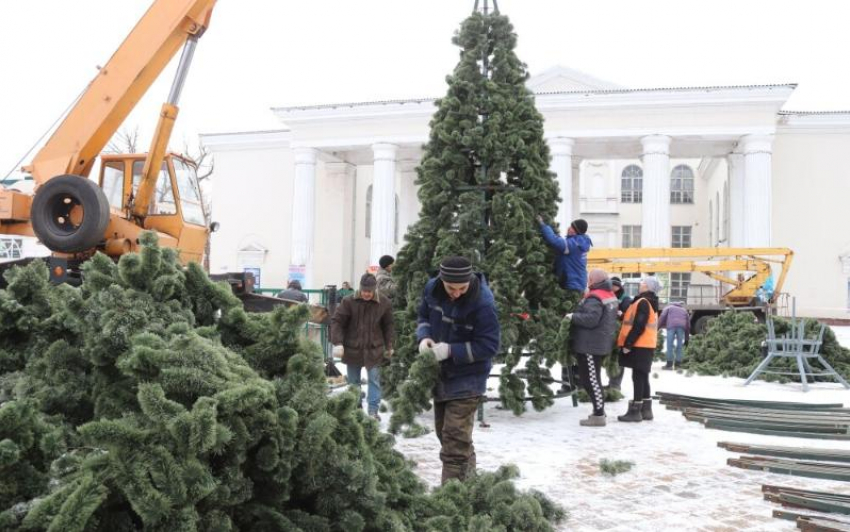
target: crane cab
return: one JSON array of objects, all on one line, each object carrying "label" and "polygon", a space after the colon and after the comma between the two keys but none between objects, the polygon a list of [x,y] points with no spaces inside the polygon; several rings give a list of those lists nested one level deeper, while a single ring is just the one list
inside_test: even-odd
[{"label": "crane cab", "polygon": [[105,251],[110,255],[117,256],[136,249],[138,234],[143,230],[152,230],[159,233],[160,246],[178,248],[182,263],[201,262],[204,253],[209,231],[195,166],[192,162],[176,154],[170,153],[164,157],[147,213],[140,226],[131,217],[132,206],[143,172],[146,154],[102,154],[99,184],[108,201],[111,212],[119,216],[113,216],[107,232]]}]

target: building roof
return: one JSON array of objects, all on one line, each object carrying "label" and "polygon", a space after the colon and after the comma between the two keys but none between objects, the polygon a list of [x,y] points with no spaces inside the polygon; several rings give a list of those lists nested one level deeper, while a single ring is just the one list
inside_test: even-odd
[{"label": "building roof", "polygon": [[[794,83],[785,83],[781,84],[745,85],[730,85],[683,87],[633,88],[576,90],[535,92],[535,96],[570,95],[596,95],[665,92],[704,92],[736,90],[742,91],[779,88],[794,89],[798,86]],[[415,98],[411,99],[401,99],[355,102],[279,107],[272,107],[273,112],[292,112],[344,108],[350,108],[385,105],[421,104],[436,101],[438,98]]]},{"label": "building roof", "polygon": [[850,115],[850,110],[829,110],[811,111],[807,111],[783,110],[778,113],[779,115],[788,116],[815,116],[838,115]]}]

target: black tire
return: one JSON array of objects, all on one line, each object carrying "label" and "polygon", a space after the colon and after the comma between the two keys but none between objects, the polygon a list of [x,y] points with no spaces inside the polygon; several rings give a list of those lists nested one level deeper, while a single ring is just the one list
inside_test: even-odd
[{"label": "black tire", "polygon": [[[37,189],[33,201],[31,211],[31,221],[35,234],[44,245],[53,251],[68,253],[82,252],[96,246],[102,241],[110,219],[109,203],[104,193],[95,182],[83,177],[74,175],[62,175],[49,180]],[[78,226],[71,221],[71,209],[76,206],[81,206],[84,214]]]},{"label": "black tire", "polygon": [[701,334],[705,332],[707,328],[710,321],[714,319],[715,316],[709,315],[702,315],[694,322],[693,329],[693,334]]}]

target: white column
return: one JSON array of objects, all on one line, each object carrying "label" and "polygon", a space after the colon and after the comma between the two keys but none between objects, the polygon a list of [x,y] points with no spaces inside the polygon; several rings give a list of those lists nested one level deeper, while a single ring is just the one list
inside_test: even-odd
[{"label": "white column", "polygon": [[641,139],[643,150],[642,160],[643,164],[642,234],[642,247],[669,247],[671,243],[670,204],[670,176],[669,151],[671,138],[663,135],[651,135]]},{"label": "white column", "polygon": [[729,183],[730,219],[729,223],[730,227],[729,244],[730,247],[745,247],[744,228],[744,210],[745,206],[744,175],[744,156],[739,153],[732,153],[727,156],[728,174]]},{"label": "white column", "polygon": [[[572,207],[573,219],[581,217],[580,198],[580,181],[581,175],[580,171],[581,167],[581,160],[574,157],[572,159],[572,172],[571,176],[573,196],[572,197]],[[568,224],[572,221],[573,220],[569,220]]]},{"label": "white column", "polygon": [[746,135],[741,140],[741,150],[744,155],[744,232],[744,241],[747,247],[769,247],[771,243],[772,199],[772,151],[773,135]]},{"label": "white column", "polygon": [[315,217],[316,162],[318,151],[312,148],[296,148],[294,151],[295,169],[293,192],[293,207],[291,231],[291,244],[290,271],[294,272],[300,267],[304,267],[304,288],[315,288],[311,285],[313,278],[312,266],[313,256]]},{"label": "white column", "polygon": [[377,266],[380,257],[387,254],[395,255],[394,235],[395,227],[395,179],[397,146],[384,143],[373,144],[374,162],[371,222],[371,241],[370,266]]},{"label": "white column", "polygon": [[575,143],[573,139],[561,137],[549,140],[552,158],[549,170],[555,173],[559,188],[561,199],[556,220],[562,232],[566,231],[574,217],[573,204],[573,196],[578,192],[573,187],[572,157],[573,149]]}]

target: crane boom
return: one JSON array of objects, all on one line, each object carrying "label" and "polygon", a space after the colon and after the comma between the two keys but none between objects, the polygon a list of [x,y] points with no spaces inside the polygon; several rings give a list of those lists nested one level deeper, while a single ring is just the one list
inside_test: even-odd
[{"label": "crane boom", "polygon": [[206,29],[216,0],[156,0],[90,84],[79,100],[27,168],[37,185],[41,185],[51,178],[65,174],[88,176],[98,155],[169,62],[188,39],[200,35]]}]

